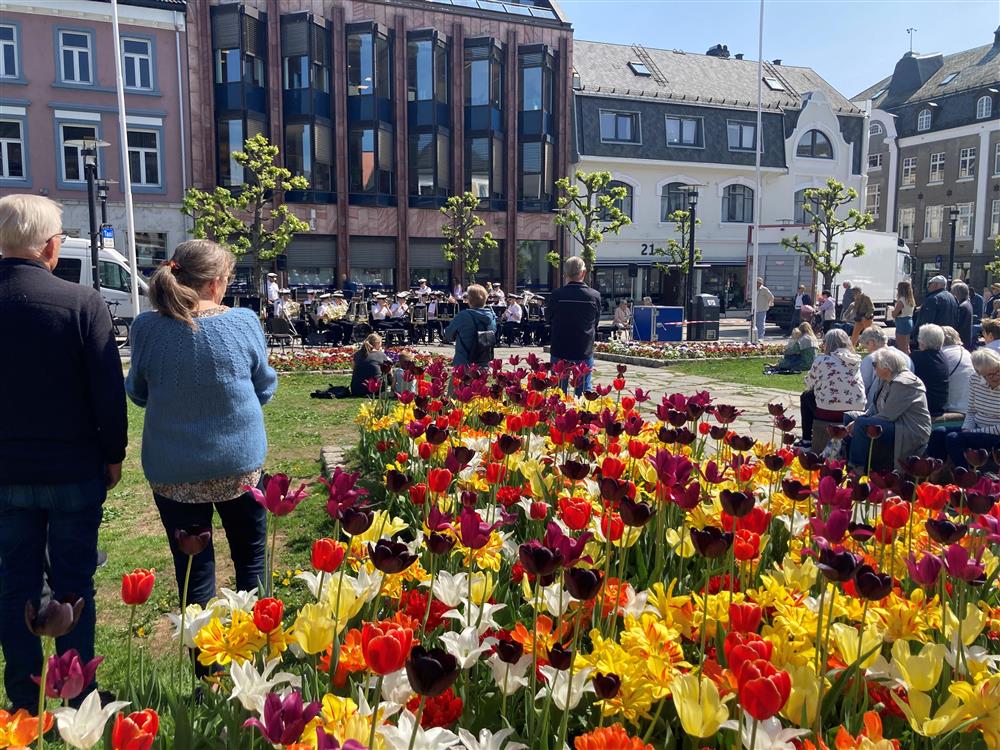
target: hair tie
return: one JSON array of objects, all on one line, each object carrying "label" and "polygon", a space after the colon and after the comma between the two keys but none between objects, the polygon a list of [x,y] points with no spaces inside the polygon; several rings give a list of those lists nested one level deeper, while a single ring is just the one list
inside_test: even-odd
[{"label": "hair tie", "polygon": [[171,260],[166,260],[161,263],[161,266],[165,266],[171,270],[171,272],[175,274],[182,270],[180,265],[174,260],[170,259]]}]

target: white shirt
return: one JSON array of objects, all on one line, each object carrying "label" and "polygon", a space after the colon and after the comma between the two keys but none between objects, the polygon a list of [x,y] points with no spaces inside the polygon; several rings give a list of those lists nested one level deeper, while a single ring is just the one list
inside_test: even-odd
[{"label": "white shirt", "polygon": [[961,344],[942,347],[941,352],[949,372],[948,383],[948,399],[945,405],[945,411],[966,414],[968,407],[970,382],[974,371],[970,354]]},{"label": "white shirt", "polygon": [[822,315],[822,320],[827,321],[835,320],[836,312],[835,303],[832,297],[826,299],[827,300],[820,304],[819,309]]},{"label": "white shirt", "polygon": [[388,316],[389,310],[384,306],[379,304],[373,308],[372,315],[373,320],[384,320]]},{"label": "white shirt", "polygon": [[274,300],[273,301],[273,313],[275,317],[281,317],[283,310],[283,301],[279,298]]},{"label": "white shirt", "polygon": [[492,294],[496,296],[498,304],[505,304],[505,293],[501,290],[497,288],[493,290]]},{"label": "white shirt", "polygon": [[431,288],[428,286],[424,286],[422,287],[418,287],[414,292],[417,296],[421,298],[432,292]]},{"label": "white shirt", "polygon": [[435,318],[437,314],[437,302],[433,300],[427,304],[427,314],[428,318]]},{"label": "white shirt", "polygon": [[273,280],[269,280],[267,284],[267,295],[268,301],[273,303],[279,300],[279,287],[277,283]]},{"label": "white shirt", "polygon": [[756,290],[756,309],[758,313],[760,312],[767,311],[773,305],[774,297],[770,290],[766,286],[762,286]]},{"label": "white shirt", "polygon": [[522,321],[523,309],[521,305],[515,301],[508,306],[504,312],[503,319],[508,322],[519,323]]},{"label": "white shirt", "polygon": [[408,311],[408,308],[406,304],[397,302],[398,303],[394,303],[390,309],[390,316],[393,318],[400,318],[405,317]]},{"label": "white shirt", "polygon": [[795,296],[794,303],[794,309],[798,310],[802,308],[803,303],[803,299],[804,293],[800,293]]}]

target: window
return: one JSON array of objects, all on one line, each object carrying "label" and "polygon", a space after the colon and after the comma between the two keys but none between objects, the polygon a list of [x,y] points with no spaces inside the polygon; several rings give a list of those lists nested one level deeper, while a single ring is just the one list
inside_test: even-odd
[{"label": "window", "polygon": [[262,122],[251,118],[246,120],[246,131],[242,118],[220,120],[217,125],[218,146],[217,151],[218,179],[220,185],[229,186],[242,184],[244,178],[243,167],[237,163],[233,157],[234,153],[243,150],[245,140],[263,132],[264,128]]},{"label": "window", "polygon": [[672,182],[663,186],[661,190],[661,211],[660,222],[670,222],[672,214],[677,211],[682,211],[688,209],[687,201],[689,188],[686,184],[678,182]]},{"label": "window", "polygon": [[91,57],[91,34],[83,32],[59,31],[59,40],[62,82],[92,84]]},{"label": "window", "polygon": [[129,167],[132,181],[137,185],[144,186],[159,186],[160,182],[159,150],[158,131],[130,130],[127,133]]},{"label": "window", "polygon": [[640,143],[640,125],[638,113],[632,113],[601,110],[600,115],[600,123],[601,141],[606,142]]},{"label": "window", "polygon": [[930,109],[924,109],[919,112],[917,119],[917,131],[925,131],[930,129],[932,120],[932,114]]},{"label": "window", "polygon": [[[633,215],[633,188],[626,183],[619,181],[612,180],[607,185],[608,193],[613,188],[621,187],[625,188],[626,192],[623,198],[614,202],[618,209],[622,211],[630,220]],[[610,221],[609,212],[602,210],[601,217],[602,221]]]},{"label": "window", "polygon": [[433,131],[424,133],[410,133],[409,138],[409,195],[421,197],[446,197],[450,185],[449,160],[450,138],[447,134],[436,135]]},{"label": "window", "polygon": [[476,44],[465,48],[465,66],[466,106],[489,106],[498,110],[502,108],[503,100],[503,66],[500,49],[494,44]]},{"label": "window", "polygon": [[868,183],[866,190],[865,211],[877,218],[880,212],[881,192],[881,184],[877,183]]},{"label": "window", "polygon": [[[407,47],[408,61],[408,101],[429,101],[434,99],[436,94],[439,101],[447,102],[447,57],[443,46],[435,44],[433,38],[409,40]],[[439,74],[443,74],[443,80],[438,80]]]},{"label": "window", "polygon": [[873,170],[880,169],[882,165],[883,154],[870,154],[868,157],[868,169]]},{"label": "window", "polygon": [[874,121],[870,124],[869,131],[869,136],[883,135],[885,131],[883,126],[880,122]]},{"label": "window", "polygon": [[945,152],[931,154],[930,159],[930,163],[928,183],[938,183],[943,182],[944,176]]},{"label": "window", "polygon": [[[818,203],[815,198],[810,201],[806,201],[805,193],[808,188],[803,188],[795,193],[794,198],[794,223],[799,224],[812,224]],[[807,204],[811,210],[806,210]]]},{"label": "window", "polygon": [[215,82],[219,84],[226,83],[236,83],[240,82],[242,74],[241,69],[241,58],[239,48],[232,48],[228,49],[217,49],[215,53]]},{"label": "window", "polygon": [[899,238],[905,241],[912,241],[914,236],[915,208],[910,207],[899,209]]},{"label": "window", "polygon": [[535,141],[521,143],[521,175],[520,200],[530,202],[548,201],[551,193],[551,177],[553,166],[553,149],[551,141]]},{"label": "window", "polygon": [[544,109],[551,111],[551,107],[543,107],[544,83],[546,69],[542,66],[521,66],[521,111],[538,111]]},{"label": "window", "polygon": [[753,204],[754,198],[752,189],[744,185],[734,184],[724,188],[722,203],[722,222],[733,223],[751,223],[753,219]]},{"label": "window", "polygon": [[130,292],[130,274],[126,269],[113,262],[103,260],[98,262],[98,271],[100,278],[100,284],[102,288],[126,293]]},{"label": "window", "polygon": [[996,238],[1000,234],[1000,199],[993,199],[992,204],[989,236]]},{"label": "window", "polygon": [[[992,116],[992,99],[989,95],[984,95],[977,100],[976,111],[976,119],[986,119]],[[0,27],[0,32],[2,32],[2,27]]]},{"label": "window", "polygon": [[394,191],[393,152],[393,139],[391,131],[386,128],[372,128],[351,128],[348,135],[349,169],[349,189],[351,193],[391,195]]},{"label": "window", "polygon": [[995,144],[994,171],[994,176],[1000,176],[1000,143]]},{"label": "window", "polygon": [[728,146],[731,151],[737,150],[742,151],[752,151],[755,147],[755,137],[756,125],[752,123],[738,122],[728,121],[727,126]]},{"label": "window", "polygon": [[971,178],[975,176],[976,155],[977,151],[976,146],[960,149],[959,168],[958,178]]},{"label": "window", "polygon": [[829,159],[833,159],[833,150],[830,141],[824,133],[814,129],[807,132],[799,142],[796,153],[797,157],[820,158]]},{"label": "window", "polygon": [[775,77],[764,77],[763,80],[769,89],[773,91],[786,91],[785,87],[779,79]]},{"label": "window", "polygon": [[938,205],[934,206],[927,206],[925,210],[924,237],[924,242],[940,241],[942,237],[943,215],[944,206]]},{"label": "window", "polygon": [[651,72],[645,64],[640,62],[630,61],[628,64],[634,75],[642,77],[651,77]]},{"label": "window", "polygon": [[70,125],[62,124],[61,129],[63,148],[63,173],[62,177],[65,182],[81,182],[85,179],[83,158],[79,147],[65,144],[69,141],[84,139],[96,140],[97,135],[95,126]]},{"label": "window", "polygon": [[16,29],[13,25],[0,25],[0,78],[18,78],[18,62]]},{"label": "window", "polygon": [[152,62],[151,41],[144,39],[138,39],[122,38],[123,69],[124,84],[126,88],[145,90],[152,90]]},{"label": "window", "polygon": [[943,86],[948,84],[952,82],[958,76],[958,72],[954,72],[946,75],[939,84],[939,86]]},{"label": "window", "polygon": [[347,60],[348,72],[347,90],[348,96],[376,95],[380,98],[391,98],[390,82],[391,78],[390,66],[391,54],[389,39],[385,34],[373,32],[369,23],[369,30],[349,33],[347,39]]},{"label": "window", "polygon": [[166,258],[167,234],[159,232],[149,232],[135,231],[135,239],[137,262],[142,267],[155,267]]},{"label": "window", "polygon": [[685,118],[667,116],[666,123],[667,144],[673,146],[701,146],[701,118]]},{"label": "window", "polygon": [[283,88],[286,90],[304,89],[309,88],[309,81],[310,61],[308,55],[299,55],[295,56],[287,56],[283,58]]},{"label": "window", "polygon": [[504,173],[504,139],[498,135],[490,136],[479,136],[466,139],[466,185],[480,200],[502,200],[504,195],[503,177]]},{"label": "window", "polygon": [[0,120],[0,178],[9,179],[21,179],[25,178],[24,165],[24,146],[22,136],[21,121]]},{"label": "window", "polygon": [[970,202],[955,204],[959,212],[956,227],[956,238],[967,240],[972,238],[974,211],[974,204]]},{"label": "window", "polygon": [[81,283],[82,261],[76,258],[68,258],[61,255],[57,261],[57,265],[53,272],[57,278],[74,283]]},{"label": "window", "polygon": [[917,162],[917,157],[907,157],[902,160],[902,165],[901,186],[912,186],[916,184]]}]

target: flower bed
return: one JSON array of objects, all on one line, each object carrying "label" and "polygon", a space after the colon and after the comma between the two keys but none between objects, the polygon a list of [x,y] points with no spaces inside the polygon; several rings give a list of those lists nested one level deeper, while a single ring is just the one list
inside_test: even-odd
[{"label": "flower bed", "polygon": [[785,345],[780,343],[752,344],[740,342],[596,342],[595,352],[610,355],[666,362],[699,359],[713,359],[781,356]]},{"label": "flower bed", "polygon": [[[484,375],[465,373],[448,387],[448,370],[435,362],[419,373],[415,391],[368,401],[360,412],[359,474],[337,469],[322,488],[328,519],[317,531],[309,570],[298,574],[302,597],[268,598],[265,592],[227,592],[204,608],[192,604],[175,617],[175,666],[144,667],[122,693],[145,710],[115,720],[115,737],[177,736],[169,746],[244,747],[321,748],[516,750],[663,750],[682,747],[872,750],[929,747],[997,748],[1000,729],[1000,672],[997,667],[999,483],[976,469],[955,472],[955,486],[930,483],[940,465],[929,459],[906,458],[898,471],[856,476],[837,463],[787,449],[795,422],[774,405],[773,445],[740,434],[739,411],[702,393],[664,395],[649,420],[635,409],[650,394],[628,389],[626,368],[580,403],[565,398],[540,359],[530,356]],[[277,475],[258,499],[268,510],[273,540],[284,516],[316,498]],[[88,728],[95,744],[117,704],[101,713],[96,692],[89,710],[55,709],[63,737]],[[147,570],[122,583],[125,604],[143,607],[153,585]],[[193,700],[189,647],[220,687]],[[48,670],[57,697],[78,671],[54,658]],[[207,544],[211,530],[183,534],[178,544],[192,556]],[[74,619],[72,605],[57,618],[28,619],[48,633]],[[0,712],[0,739],[16,720],[30,743],[31,727]],[[969,462],[982,467],[989,455],[970,451]]]},{"label": "flower bed", "polygon": [[[343,347],[330,347],[298,349],[283,352],[272,351],[269,357],[270,364],[279,372],[351,371],[353,366],[353,357],[358,348],[352,345]],[[388,358],[395,361],[401,352],[406,351],[420,364],[425,365],[437,357],[406,348],[386,348],[385,352]]]}]

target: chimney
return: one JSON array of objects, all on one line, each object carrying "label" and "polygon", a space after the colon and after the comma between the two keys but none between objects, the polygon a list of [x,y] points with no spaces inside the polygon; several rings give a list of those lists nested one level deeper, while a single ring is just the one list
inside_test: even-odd
[{"label": "chimney", "polygon": [[734,55],[735,59],[739,60],[743,60],[744,58],[744,53],[738,53]]},{"label": "chimney", "polygon": [[782,59],[778,58],[779,59],[774,59],[772,62],[773,65],[780,66],[782,63]]},{"label": "chimney", "polygon": [[712,56],[727,59],[731,56],[730,55],[727,45],[720,44],[716,44],[706,52],[706,56]]}]

